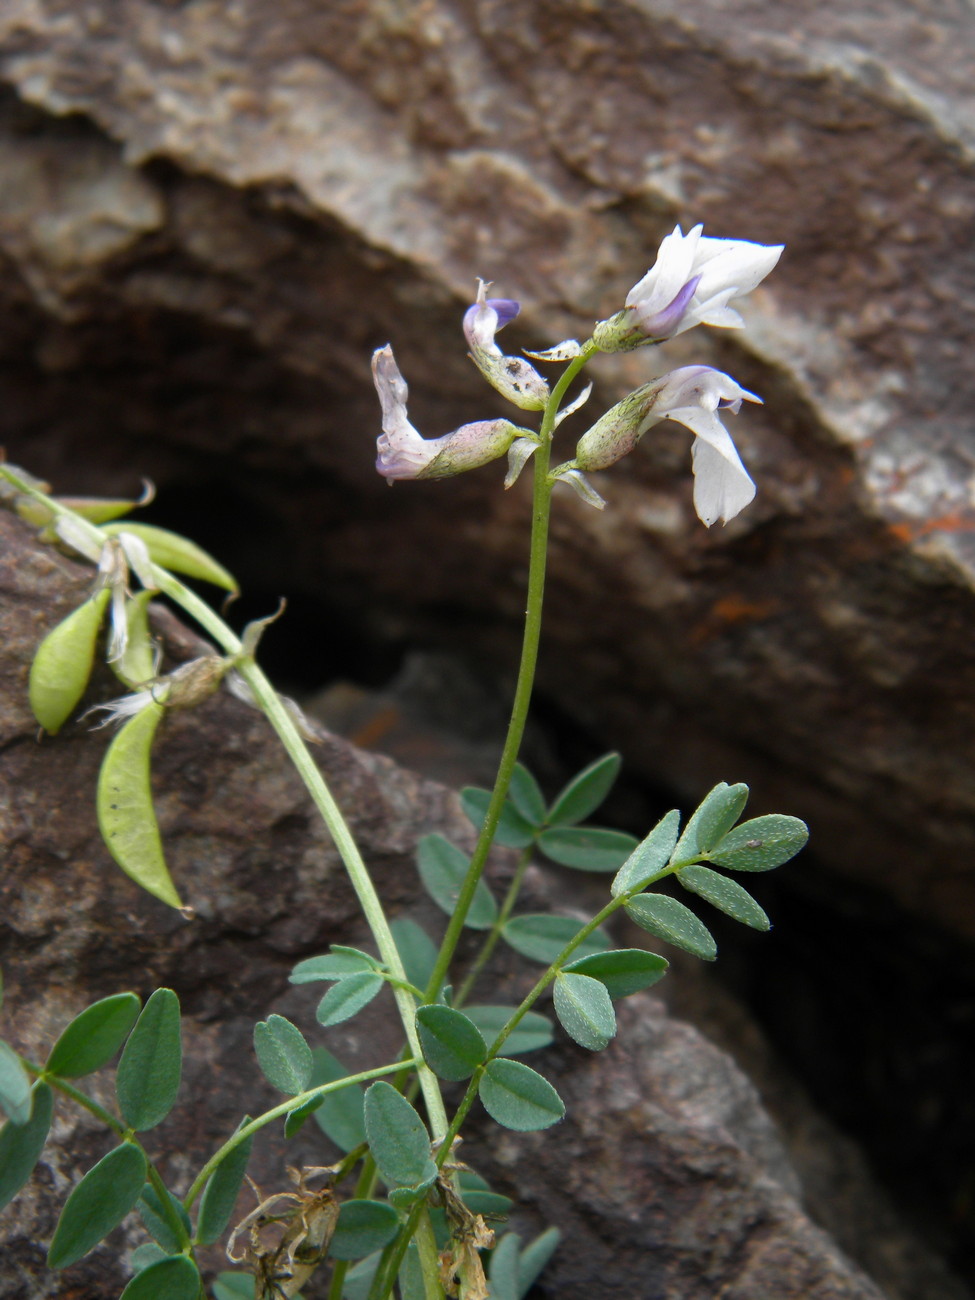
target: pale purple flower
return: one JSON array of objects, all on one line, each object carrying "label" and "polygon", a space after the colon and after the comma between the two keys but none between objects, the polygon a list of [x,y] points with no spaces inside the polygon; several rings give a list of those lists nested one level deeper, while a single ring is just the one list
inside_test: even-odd
[{"label": "pale purple flower", "polygon": [[424,439],[409,421],[407,414],[408,388],[398,368],[391,347],[387,346],[374,351],[372,362],[373,377],[382,407],[382,433],[377,442],[377,471],[390,483],[400,480],[437,478],[451,476],[487,463],[505,454],[516,437],[525,432],[503,418],[467,424],[437,439]]},{"label": "pale purple flower", "polygon": [[476,301],[465,313],[463,325],[472,360],[491,385],[510,401],[521,409],[542,410],[550,397],[548,385],[531,364],[522,358],[504,355],[495,341],[495,334],[520,313],[520,304],[514,300],[502,299],[490,299],[486,297],[487,284],[480,279]]},{"label": "pale purple flower", "polygon": [[685,237],[679,225],[661,243],[655,264],[628,293],[623,310],[597,326],[592,337],[602,351],[625,350],[673,337],[699,324],[735,329],[744,325],[741,316],[728,303],[751,292],[775,266],[784,246],[766,246],[748,241],[716,239],[702,236],[703,226],[698,224]]},{"label": "pale purple flower", "polygon": [[632,450],[649,427],[668,418],[683,424],[695,434],[692,450],[695,510],[708,527],[720,518],[724,523],[738,514],[755,496],[756,488],[717,412],[724,410],[737,413],[743,400],[760,403],[762,399],[742,388],[730,376],[704,365],[682,367],[631,393],[607,412],[579,441],[574,461],[567,464],[575,470],[590,471],[605,469]]}]

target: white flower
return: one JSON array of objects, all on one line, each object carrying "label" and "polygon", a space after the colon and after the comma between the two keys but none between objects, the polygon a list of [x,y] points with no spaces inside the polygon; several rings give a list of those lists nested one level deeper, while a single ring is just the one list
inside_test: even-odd
[{"label": "white flower", "polygon": [[702,235],[703,225],[696,225],[685,237],[679,225],[661,243],[655,264],[628,293],[623,310],[597,326],[592,338],[603,351],[625,350],[670,338],[700,324],[734,329],[743,325],[741,315],[728,304],[753,290],[775,266],[785,246],[767,246],[747,241],[707,238]]},{"label": "white flower", "polygon": [[760,403],[762,399],[742,388],[731,377],[708,366],[687,366],[676,370],[633,392],[610,410],[579,440],[574,461],[567,464],[574,469],[589,471],[607,468],[633,449],[646,430],[666,418],[682,423],[696,435],[692,450],[695,510],[709,528],[717,519],[728,522],[750,503],[757,490],[717,412],[725,409],[737,414],[743,400]]},{"label": "white flower", "polygon": [[503,455],[518,435],[525,432],[503,418],[467,424],[437,439],[425,440],[409,421],[407,414],[408,388],[398,368],[391,346],[375,350],[372,360],[374,382],[381,402],[383,432],[377,442],[377,470],[390,484],[397,480],[447,477],[485,464]]},{"label": "white flower", "polygon": [[491,385],[510,401],[521,409],[542,410],[548,401],[549,391],[547,383],[525,359],[504,355],[494,340],[496,333],[520,313],[520,305],[517,301],[505,299],[490,299],[486,297],[487,284],[480,279],[476,301],[465,313],[463,325],[472,360]]}]

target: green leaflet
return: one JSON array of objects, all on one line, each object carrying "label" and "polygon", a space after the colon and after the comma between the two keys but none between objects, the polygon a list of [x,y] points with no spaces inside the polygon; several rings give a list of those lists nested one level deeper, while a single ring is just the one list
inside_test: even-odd
[{"label": "green leaflet", "polygon": [[757,930],[766,931],[771,928],[768,916],[757,902],[742,886],[720,873],[700,865],[693,865],[677,871],[677,877],[681,884],[736,920]]},{"label": "green leaflet", "polygon": [[294,1096],[306,1090],[312,1074],[313,1064],[312,1051],[300,1030],[283,1016],[271,1014],[266,1021],[255,1024],[253,1038],[255,1051],[262,1071],[273,1087],[290,1096]]},{"label": "green leaflet", "polygon": [[692,862],[699,856],[705,853],[727,833],[738,819],[748,799],[750,789],[744,784],[729,785],[721,781],[707,795],[689,819],[673,855],[673,862]]},{"label": "green leaflet", "polygon": [[416,1024],[423,1054],[429,1065],[439,1077],[451,1081],[466,1080],[484,1060],[487,1053],[487,1047],[480,1032],[474,1023],[458,1009],[438,1005],[427,1005],[417,1009]]},{"label": "green leaflet", "polygon": [[17,1053],[5,1042],[0,1039],[0,1107],[15,1125],[22,1125],[28,1122],[31,1112],[31,1081]]},{"label": "green leaflet", "polygon": [[121,1295],[120,1300],[198,1300],[202,1280],[195,1265],[186,1255],[176,1255],[150,1264],[131,1279]]},{"label": "green leaflet", "polygon": [[46,635],[36,651],[29,675],[29,697],[32,710],[39,724],[51,734],[56,734],[81,700],[93,667],[97,636],[110,595],[109,589],[105,587],[69,615]]},{"label": "green leaflet", "polygon": [[[508,847],[525,848],[533,842],[536,827],[524,817],[512,801],[506,799],[502,807],[495,834],[495,842]],[[460,793],[461,803],[468,818],[479,832],[483,827],[492,795],[489,790],[473,787],[464,787]]]},{"label": "green leaflet", "polygon": [[365,1199],[351,1199],[342,1203],[334,1233],[329,1248],[329,1255],[336,1259],[353,1260],[361,1259],[382,1248],[390,1242],[397,1233],[399,1220],[395,1209],[388,1203]]},{"label": "green leaflet", "polygon": [[108,535],[118,536],[122,532],[130,533],[140,539],[146,546],[153,562],[166,569],[210,582],[235,594],[239,590],[236,581],[228,571],[200,547],[188,539],[156,526],[125,521],[118,523],[110,523],[102,526],[102,531]]},{"label": "green leaflet", "polygon": [[136,1131],[145,1131],[158,1125],[169,1113],[176,1101],[180,1084],[182,1060],[179,999],[171,989],[158,989],[149,998],[123,1050],[116,1073],[116,1092],[121,1112],[127,1123]]},{"label": "green leaflet", "polygon": [[671,810],[657,824],[646,837],[632,852],[620,868],[611,885],[611,893],[613,897],[642,888],[668,864],[677,839],[680,817],[678,810]]},{"label": "green leaflet", "polygon": [[573,1040],[592,1052],[602,1050],[616,1034],[616,1021],[611,998],[604,984],[584,974],[560,972],[555,981],[554,992],[554,1007],[560,1023]]},{"label": "green leaflet", "polygon": [[[320,1107],[314,1112],[316,1122],[330,1140],[345,1153],[366,1141],[363,1113],[364,1090],[358,1082],[326,1095]],[[352,1072],[323,1047],[315,1047],[313,1051],[313,1072],[308,1086],[312,1087],[346,1078]]]},{"label": "green leaflet", "polygon": [[39,1081],[33,1085],[30,1117],[26,1123],[18,1125],[9,1120],[0,1131],[0,1210],[10,1203],[29,1179],[42,1152],[49,1131],[53,1113],[53,1093],[47,1082]]},{"label": "green leaflet", "polygon": [[520,1062],[500,1057],[489,1062],[478,1084],[478,1095],[487,1112],[502,1126],[517,1131],[533,1131],[551,1126],[565,1116],[565,1107],[552,1085],[534,1070]]},{"label": "green leaflet", "polygon": [[47,1262],[52,1269],[62,1269],[82,1258],[116,1227],[135,1205],[141,1195],[146,1175],[146,1161],[140,1149],[130,1143],[124,1143],[110,1152],[89,1171],[72,1191],[62,1210],[48,1253]]},{"label": "green leaflet", "polygon": [[[554,961],[566,946],[585,926],[576,918],[542,914],[523,914],[510,918],[502,930],[502,936],[509,945],[526,958],[547,965]],[[606,932],[598,928],[578,944],[576,955],[580,957],[608,949],[610,945],[610,938]]]},{"label": "green leaflet", "polygon": [[367,1139],[380,1174],[387,1183],[411,1188],[428,1178],[435,1168],[430,1157],[430,1138],[422,1120],[408,1100],[387,1082],[379,1081],[372,1084],[365,1094],[364,1116]]},{"label": "green leaflet", "polygon": [[604,872],[617,871],[639,843],[636,838],[628,833],[597,827],[562,826],[542,831],[537,838],[538,847],[547,857],[561,865],[580,870]]},{"label": "green leaflet", "polygon": [[[458,895],[469,864],[468,856],[438,833],[433,833],[423,837],[419,842],[417,854],[417,865],[422,882],[428,893],[447,915],[452,915],[457,903]],[[489,929],[498,915],[497,903],[482,879],[478,884],[464,924],[473,929]]]},{"label": "green leaflet", "polygon": [[402,961],[407,980],[419,989],[425,989],[434,970],[438,953],[438,947],[422,928],[409,918],[401,917],[392,922],[390,928]]},{"label": "green leaflet", "polygon": [[150,766],[150,752],[156,730],[164,712],[163,705],[151,702],[121,728],[106,751],[99,774],[96,803],[99,826],[109,852],[124,872],[149,893],[176,909],[183,906],[174,886],[164,859],[161,839],[152,802]]},{"label": "green leaflet", "polygon": [[55,1074],[65,1078],[78,1078],[101,1068],[109,1062],[120,1048],[139,1015],[141,1000],[133,993],[121,993],[104,998],[89,1006],[76,1016],[62,1032],[50,1054],[45,1069],[48,1074]]},{"label": "green leaflet", "polygon": [[373,970],[355,972],[338,980],[320,1001],[316,1011],[316,1017],[323,1026],[328,1027],[341,1023],[352,1018],[378,995],[385,982],[382,976]]},{"label": "green leaflet", "polygon": [[[553,1041],[552,1023],[545,1015],[529,1010],[504,1042],[504,1049],[508,1055],[518,1055],[547,1046]],[[488,1044],[492,1043],[515,1011],[516,1007],[488,1004],[464,1006],[464,1014],[475,1024]]]},{"label": "green leaflet", "polygon": [[646,930],[703,960],[714,960],[717,954],[717,947],[709,931],[690,909],[668,895],[658,894],[638,894],[625,905],[625,910],[632,920]]},{"label": "green leaflet", "polygon": [[769,814],[738,825],[726,835],[713,847],[708,856],[710,861],[736,871],[768,871],[787,861],[800,851],[808,839],[808,828],[801,820],[787,815]]},{"label": "green leaflet", "polygon": [[[244,1177],[253,1144],[253,1134],[231,1151],[223,1160],[208,1180],[201,1199],[197,1223],[196,1240],[203,1245],[210,1245],[222,1235],[230,1221]],[[238,1126],[238,1130],[250,1121],[246,1116]]]},{"label": "green leaflet", "polygon": [[609,753],[596,760],[570,780],[554,801],[548,814],[547,821],[552,826],[573,825],[582,821],[602,804],[618,775],[622,760],[618,753]]},{"label": "green leaflet", "polygon": [[661,979],[667,971],[669,964],[664,958],[643,949],[621,949],[590,955],[575,961],[565,967],[564,971],[587,975],[603,983],[612,999],[618,999],[653,985]]}]

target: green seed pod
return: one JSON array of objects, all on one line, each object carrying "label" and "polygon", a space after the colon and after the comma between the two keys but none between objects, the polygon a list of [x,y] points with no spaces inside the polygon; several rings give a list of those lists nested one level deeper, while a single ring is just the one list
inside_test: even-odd
[{"label": "green seed pod", "polygon": [[150,751],[156,730],[165,710],[160,703],[150,702],[122,727],[107,750],[100,770],[96,803],[99,826],[108,849],[122,870],[144,889],[171,906],[181,909],[183,905],[175,889],[165,862],[158,826],[152,803],[150,772]]},{"label": "green seed pod", "polygon": [[40,725],[51,734],[57,733],[81,699],[93,668],[96,640],[110,593],[105,587],[78,608],[47,634],[39,646],[30,669],[29,696],[32,710]]},{"label": "green seed pod", "polygon": [[124,532],[134,535],[144,543],[153,562],[168,570],[204,580],[234,593],[238,592],[237,582],[229,572],[204,550],[188,539],[157,526],[125,521],[106,524],[101,530],[109,536],[116,536]]}]

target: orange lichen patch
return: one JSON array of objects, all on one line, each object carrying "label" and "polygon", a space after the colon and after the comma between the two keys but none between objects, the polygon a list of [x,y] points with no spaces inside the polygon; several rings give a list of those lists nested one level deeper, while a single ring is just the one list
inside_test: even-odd
[{"label": "orange lichen patch", "polygon": [[774,614],[780,606],[780,602],[776,600],[753,600],[737,594],[722,596],[715,601],[706,617],[691,630],[690,639],[693,644],[700,644],[719,634],[724,628],[743,623],[760,621]]},{"label": "orange lichen patch", "polygon": [[900,542],[909,543],[935,533],[960,533],[975,532],[975,515],[953,511],[940,516],[922,520],[904,520],[889,524],[889,530]]},{"label": "orange lichen patch", "polygon": [[730,595],[722,597],[715,601],[710,612],[710,617],[724,623],[736,623],[764,619],[774,612],[778,607],[779,602],[770,600],[749,600],[739,595]]}]

